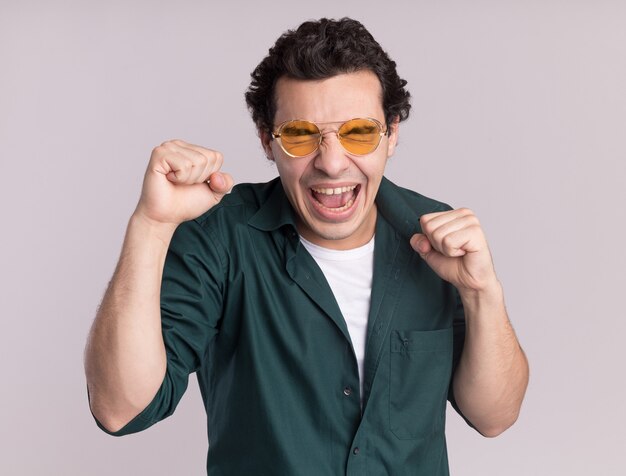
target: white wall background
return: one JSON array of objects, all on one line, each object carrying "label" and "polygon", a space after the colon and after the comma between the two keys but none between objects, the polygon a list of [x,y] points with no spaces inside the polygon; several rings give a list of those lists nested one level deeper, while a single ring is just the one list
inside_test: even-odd
[{"label": "white wall background", "polygon": [[263,156],[242,98],[251,72],[281,32],[311,18],[351,16],[363,22],[397,62],[413,96],[412,118],[401,126],[401,144],[387,169],[390,179],[453,205],[474,208],[485,229],[506,294],[509,313],[531,362],[531,382],[519,423],[496,440],[482,439],[450,412],[447,435],[453,475],[507,476],[548,475],[622,475],[625,436],[624,306],[626,171],[626,3],[618,0],[572,1],[397,1],[365,3],[361,0],[301,2],[119,1],[0,1],[0,369],[1,475],[204,475],[207,444],[204,413],[195,378],[173,417],[138,435],[115,439],[97,429],[88,409],[81,357],[87,332],[118,257],[127,221],[136,203],[151,149],[168,138],[180,138],[223,151],[225,167],[239,181],[265,181],[277,173]]}]

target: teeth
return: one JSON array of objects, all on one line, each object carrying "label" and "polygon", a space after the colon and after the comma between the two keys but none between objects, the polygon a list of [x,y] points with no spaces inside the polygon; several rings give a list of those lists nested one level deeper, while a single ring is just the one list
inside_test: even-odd
[{"label": "teeth", "polygon": [[316,193],[327,195],[330,195],[339,194],[351,191],[355,189],[357,185],[353,185],[351,186],[332,188],[312,188],[312,190]]},{"label": "teeth", "polygon": [[350,199],[344,206],[336,208],[331,208],[327,207],[320,203],[319,205],[323,208],[335,212],[340,212],[346,210],[352,206],[354,202],[354,199]]}]

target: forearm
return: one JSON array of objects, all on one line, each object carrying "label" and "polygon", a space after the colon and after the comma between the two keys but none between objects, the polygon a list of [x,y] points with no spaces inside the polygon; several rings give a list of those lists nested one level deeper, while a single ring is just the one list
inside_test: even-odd
[{"label": "forearm", "polygon": [[484,292],[461,293],[466,319],[466,334],[464,350],[453,382],[456,401],[461,411],[484,436],[496,436],[513,424],[517,418],[528,382],[528,365],[526,357],[518,342],[506,312],[501,284],[497,283]]},{"label": "forearm", "polygon": [[163,380],[166,367],[166,359],[160,321],[160,291],[163,268],[168,246],[175,227],[157,226],[133,214],[129,222],[120,258],[112,279],[105,294],[90,333],[85,354],[85,367],[91,407],[94,414],[108,430],[114,431],[120,428],[134,417],[151,401]]}]

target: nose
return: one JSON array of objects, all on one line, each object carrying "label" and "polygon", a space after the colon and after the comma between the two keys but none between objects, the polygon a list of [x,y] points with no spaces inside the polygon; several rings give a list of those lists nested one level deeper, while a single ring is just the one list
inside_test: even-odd
[{"label": "nose", "polygon": [[339,141],[335,131],[329,131],[323,134],[323,138],[314,161],[315,168],[323,172],[330,177],[340,177],[350,165],[350,159],[345,150]]}]

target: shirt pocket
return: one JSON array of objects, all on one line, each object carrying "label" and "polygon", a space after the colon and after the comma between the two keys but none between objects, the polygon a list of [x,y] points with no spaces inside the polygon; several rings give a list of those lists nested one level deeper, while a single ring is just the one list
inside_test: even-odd
[{"label": "shirt pocket", "polygon": [[432,331],[403,331],[395,330],[391,332],[389,420],[391,430],[398,439],[412,439],[421,438],[444,430],[446,401],[451,378],[453,355],[453,328]]}]

